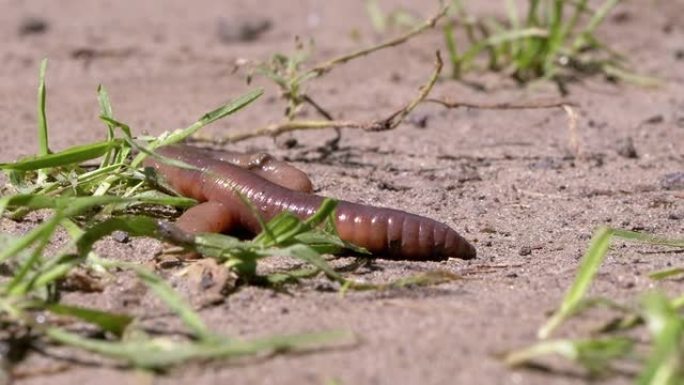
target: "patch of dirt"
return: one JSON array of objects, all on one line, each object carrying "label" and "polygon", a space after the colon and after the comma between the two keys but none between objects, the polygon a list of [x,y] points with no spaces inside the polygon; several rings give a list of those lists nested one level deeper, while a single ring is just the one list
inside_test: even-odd
[{"label": "patch of dirt", "polygon": [[[684,159],[684,5],[680,2],[631,0],[619,6],[619,15],[602,26],[601,33],[615,49],[626,54],[640,72],[659,76],[665,83],[655,90],[593,78],[569,85],[569,98],[578,104],[578,127],[573,140],[562,109],[492,111],[468,109],[447,110],[435,105],[420,105],[408,121],[392,131],[376,133],[343,130],[338,149],[322,159],[315,150],[336,134],[331,130],[291,134],[274,141],[262,138],[239,143],[234,149],[266,151],[292,161],[311,175],[319,193],[349,200],[404,209],[448,223],[476,245],[479,255],[475,261],[415,262],[377,261],[374,269],[358,272],[356,278],[379,282],[437,268],[464,275],[465,279],[433,287],[340,295],[322,281],[280,293],[246,286],[216,305],[207,305],[200,313],[213,329],[238,338],[331,329],[349,329],[360,337],[355,346],[232,363],[192,364],[155,379],[155,383],[320,384],[335,380],[343,384],[579,384],[588,381],[579,372],[561,367],[561,374],[509,370],[496,354],[534,342],[537,329],[565,293],[594,229],[604,224],[681,238],[684,227],[684,191],[681,183]],[[36,151],[35,99],[39,61],[48,56],[48,116],[53,149],[103,138],[106,130],[99,120],[95,88],[101,83],[108,87],[116,118],[131,125],[136,133],[156,133],[188,125],[205,112],[255,86],[266,87],[266,95],[244,111],[205,130],[216,135],[278,121],[285,110],[273,85],[260,78],[247,87],[243,71],[233,72],[238,59],[266,60],[274,53],[292,51],[294,36],[316,39],[313,62],[379,41],[359,1],[202,1],[201,5],[179,0],[139,2],[0,0],[0,123],[0,161],[9,161]],[[309,85],[309,94],[337,118],[363,120],[382,117],[410,100],[431,72],[434,50],[443,47],[441,32],[435,30],[402,46],[348,63]],[[617,242],[591,292],[621,300],[653,287],[645,272],[681,263],[681,255],[646,246]],[[150,381],[145,375],[107,365],[84,365],[33,353],[16,369],[26,375],[19,384],[122,383]],[[521,89],[495,74],[473,74],[468,79],[487,85],[487,93],[443,78],[432,95],[476,102],[502,102],[558,96],[553,86]],[[125,274],[107,290],[67,295],[68,301],[141,314],[159,312],[159,304],[143,300],[148,295]],[[151,240],[111,241],[98,245],[100,254],[148,263],[161,246]],[[437,6],[431,2],[381,1],[386,10],[402,5],[420,15],[429,16]],[[32,226],[3,221],[2,232],[22,233]],[[618,376],[607,383],[626,384],[631,381]],[[279,145],[290,138],[296,138],[295,148]],[[681,282],[667,287],[681,293]],[[485,2],[473,2],[475,12]],[[578,149],[580,157],[567,156]]]}]

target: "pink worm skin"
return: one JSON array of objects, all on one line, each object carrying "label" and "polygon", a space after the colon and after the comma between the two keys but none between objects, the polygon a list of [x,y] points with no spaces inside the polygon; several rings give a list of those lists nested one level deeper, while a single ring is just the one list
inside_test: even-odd
[{"label": "pink worm skin", "polygon": [[[293,167],[281,162],[276,163],[275,170],[263,170],[260,174],[250,171],[245,162],[217,155],[218,153],[186,146],[168,146],[156,150],[159,154],[191,164],[203,171],[183,169],[162,163],[148,157],[144,166],[152,167],[179,193],[203,202],[187,211],[178,219],[177,224],[180,228],[191,233],[208,232],[225,232],[237,227],[245,228],[252,233],[258,233],[261,229],[257,219],[233,191],[238,192],[251,201],[265,219],[269,220],[282,211],[288,211],[303,219],[313,214],[325,198],[307,192],[302,176],[308,181],[306,174]],[[376,256],[395,259],[420,260],[436,260],[451,257],[470,259],[476,256],[475,248],[454,230],[444,224],[428,218],[398,210],[364,205],[340,200],[334,214],[336,227],[341,239],[366,249]]]}]

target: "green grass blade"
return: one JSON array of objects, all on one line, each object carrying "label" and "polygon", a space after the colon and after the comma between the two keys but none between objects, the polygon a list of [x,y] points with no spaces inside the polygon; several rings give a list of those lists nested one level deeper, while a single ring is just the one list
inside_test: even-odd
[{"label": "green grass blade", "polygon": [[589,248],[583,257],[574,282],[566,294],[561,306],[538,332],[538,337],[544,339],[569,316],[574,312],[586,293],[597,272],[599,267],[602,262],[609,247],[613,233],[612,229],[605,227],[601,227],[594,235],[590,244]]},{"label": "green grass blade", "polygon": [[644,233],[620,229],[610,229],[616,237],[637,241],[654,245],[657,245],[673,247],[684,248],[684,239],[678,239],[666,238]]},{"label": "green grass blade", "polygon": [[113,333],[118,336],[122,335],[125,329],[134,319],[130,316],[122,314],[118,314],[92,309],[76,306],[61,304],[49,304],[38,307],[43,307],[47,310],[55,314],[73,317],[98,326],[101,329]]},{"label": "green grass blade", "polygon": [[461,59],[458,53],[458,49],[455,36],[455,27],[453,21],[448,21],[443,28],[443,33],[446,44],[447,51],[449,56],[449,61],[452,67],[452,72],[451,77],[454,79],[459,79],[461,76]]},{"label": "green grass blade", "polygon": [[649,274],[649,278],[653,279],[654,280],[663,280],[665,279],[683,275],[684,273],[684,268],[679,267],[681,268],[674,268],[662,270],[650,273]]},{"label": "green grass blade", "polygon": [[315,213],[304,221],[305,224],[311,228],[316,227],[322,224],[325,220],[333,215],[337,206],[338,202],[337,200],[330,198],[325,198]]},{"label": "green grass blade", "polygon": [[199,316],[175,290],[164,280],[149,270],[139,265],[127,263],[107,261],[102,264],[106,266],[113,266],[134,271],[139,278],[165,303],[167,307],[177,314],[189,330],[199,339],[203,341],[213,341],[217,336],[209,330]]},{"label": "green grass blade", "polygon": [[[193,135],[201,128],[236,112],[245,107],[264,94],[262,89],[257,89],[247,93],[216,109],[205,114],[196,122],[184,129],[175,131],[160,139],[151,144],[150,150],[166,145],[178,143]],[[139,167],[143,159],[148,155],[141,152],[131,163],[131,167],[135,168]]]},{"label": "green grass blade", "polygon": [[386,31],[387,27],[387,18],[381,9],[377,1],[378,0],[365,0],[365,6],[366,12],[369,17],[374,30],[378,33],[382,33]]},{"label": "green grass blade", "polygon": [[668,300],[663,295],[652,293],[644,298],[644,318],[654,340],[653,349],[645,367],[637,381],[637,385],[674,385],[684,383],[684,355],[682,351],[682,339],[684,335],[684,322]]},{"label": "green grass blade", "polygon": [[113,148],[121,146],[125,142],[122,140],[112,140],[83,145],[75,146],[57,153],[53,153],[12,163],[0,163],[0,169],[9,170],[31,171],[46,168],[58,167],[77,164],[89,160],[98,158],[104,155]]},{"label": "green grass blade", "polygon": [[624,357],[630,354],[634,345],[633,341],[624,337],[609,337],[607,338],[602,338],[583,340],[566,340],[568,339],[542,341],[527,348],[511,352],[505,356],[504,360],[507,365],[515,367],[516,366],[526,365],[539,358],[554,354],[559,355],[567,359],[581,364],[595,374],[604,372],[608,370],[609,362],[615,358]]},{"label": "green grass blade", "polygon": [[62,344],[76,347],[109,357],[121,360],[133,366],[148,369],[163,369],[189,360],[208,359],[229,359],[269,352],[274,353],[307,349],[333,343],[352,340],[354,336],[347,332],[325,332],[273,337],[248,341],[234,341],[216,337],[213,341],[194,343],[177,342],[160,338],[118,342],[112,342],[87,338],[56,328],[50,328],[45,331],[47,336],[53,340]]},{"label": "green grass blade", "polygon": [[47,59],[42,59],[40,66],[39,78],[38,97],[38,125],[39,155],[46,155],[50,153],[48,142],[48,126],[46,114],[46,87],[45,80],[47,65]]}]

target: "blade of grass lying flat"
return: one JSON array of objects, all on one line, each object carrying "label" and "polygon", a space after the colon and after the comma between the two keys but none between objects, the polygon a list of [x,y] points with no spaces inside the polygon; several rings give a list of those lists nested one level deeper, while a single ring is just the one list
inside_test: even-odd
[{"label": "blade of grass lying flat", "polygon": [[569,316],[574,312],[584,296],[607,252],[613,232],[611,228],[601,227],[594,235],[590,244],[589,248],[583,257],[574,282],[567,292],[559,310],[542,326],[538,333],[538,337],[544,339]]},{"label": "blade of grass lying flat", "polygon": [[236,341],[219,338],[209,341],[195,343],[177,342],[162,338],[117,342],[106,341],[87,338],[56,328],[48,328],[46,332],[47,336],[57,342],[87,350],[92,352],[123,361],[132,366],[147,369],[162,369],[191,360],[222,359],[227,359],[263,353],[274,353],[315,348],[319,348],[327,344],[345,342],[353,339],[353,335],[347,332],[326,332],[297,335],[273,337],[248,341]]},{"label": "blade of grass lying flat", "polygon": [[157,220],[146,216],[136,216],[129,215],[113,217],[97,224],[90,226],[81,236],[77,241],[77,249],[80,256],[85,257],[91,250],[94,243],[105,236],[110,234],[115,231],[124,231],[131,236],[155,236],[158,228]]},{"label": "blade of grass lying flat", "polygon": [[651,88],[655,88],[663,86],[663,81],[655,77],[641,75],[633,73],[627,70],[622,69],[618,66],[607,63],[602,65],[602,69],[607,75],[612,76],[617,79],[643,87]]},{"label": "blade of grass lying flat", "polygon": [[683,275],[684,273],[684,268],[679,267],[681,268],[674,268],[662,270],[650,273],[649,273],[648,277],[654,280],[661,280],[674,277]]},{"label": "blade of grass lying flat", "polygon": [[89,160],[99,158],[115,147],[119,147],[125,141],[118,139],[116,140],[104,141],[85,145],[75,146],[60,152],[45,155],[12,163],[0,163],[0,169],[28,171],[54,167],[58,167],[76,164]]},{"label": "blade of grass lying flat", "polygon": [[684,239],[677,239],[667,238],[656,236],[649,234],[626,230],[620,229],[610,229],[616,237],[625,238],[623,239],[633,240],[649,244],[656,245],[684,248]]},{"label": "blade of grass lying flat", "polygon": [[30,210],[36,210],[48,208],[54,208],[54,198],[45,195],[37,194],[19,194],[15,195],[10,195],[0,198],[0,217],[3,216],[8,208],[21,207]]},{"label": "blade of grass lying flat", "polygon": [[279,249],[272,249],[267,252],[270,254],[276,256],[284,256],[299,259],[321,270],[329,277],[339,282],[346,282],[346,279],[338,273],[315,251],[306,245],[300,244],[296,244]]},{"label": "blade of grass lying flat", "polygon": [[127,315],[107,312],[76,306],[60,304],[38,304],[37,308],[44,308],[54,314],[73,317],[95,325],[101,329],[112,333],[117,336],[121,336],[126,328],[134,319]]},{"label": "blade of grass lying flat", "polygon": [[519,366],[526,365],[535,360],[548,355],[556,354],[583,365],[594,374],[603,372],[609,369],[608,366],[610,361],[616,358],[624,357],[630,354],[634,345],[633,341],[624,337],[611,337],[607,338],[582,340],[569,340],[565,339],[541,341],[527,348],[509,353],[504,358],[506,364],[510,366]]},{"label": "blade of grass lying flat", "polygon": [[684,355],[682,351],[682,338],[684,334],[684,322],[668,300],[663,295],[652,293],[644,298],[643,304],[644,308],[644,318],[653,337],[653,350],[648,360],[645,368],[640,375],[637,382],[638,385],[672,385],[684,383]]}]

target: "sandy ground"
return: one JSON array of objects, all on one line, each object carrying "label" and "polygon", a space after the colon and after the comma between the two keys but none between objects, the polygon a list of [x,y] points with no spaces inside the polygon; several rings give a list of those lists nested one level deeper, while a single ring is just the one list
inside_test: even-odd
[{"label": "sandy ground", "polygon": [[[242,150],[263,150],[293,161],[310,174],[321,194],[412,211],[450,224],[478,247],[478,260],[415,263],[379,261],[351,276],[376,283],[436,268],[463,275],[465,279],[434,287],[340,295],[323,280],[291,288],[288,294],[248,286],[200,312],[212,328],[230,335],[246,337],[329,329],[353,330],[360,342],[343,348],[234,363],[192,364],[155,377],[106,365],[64,364],[63,360],[32,354],[15,369],[27,375],[22,384],[139,383],[324,384],[334,380],[342,384],[579,384],[588,382],[581,372],[557,363],[555,373],[507,369],[496,354],[534,342],[536,330],[561,298],[594,229],[604,224],[670,236],[682,235],[684,227],[684,186],[666,175],[684,172],[684,1],[633,1],[624,3],[600,31],[615,49],[625,53],[638,70],[664,79],[662,88],[646,89],[593,78],[569,85],[568,99],[576,103],[579,116],[576,137],[580,158],[568,157],[575,149],[566,114],[562,109],[489,111],[419,106],[411,120],[426,119],[426,128],[407,122],[393,131],[378,133],[344,131],[339,149],[325,158],[316,150],[335,135],[329,130],[242,142],[231,147]],[[267,94],[245,111],[205,129],[215,136],[280,120],[284,108],[273,85],[259,78],[249,87],[243,71],[233,72],[236,59],[266,60],[275,52],[291,52],[295,36],[315,39],[313,62],[378,41],[360,2],[300,0],[296,1],[151,1],[38,1],[0,0],[0,161],[8,161],[35,151],[35,94],[39,60],[48,56],[49,117],[52,148],[57,149],[102,138],[105,131],[97,116],[96,86],[101,83],[109,89],[116,117],[132,126],[137,133],[155,133],[186,126],[208,110],[256,86],[264,86]],[[410,99],[432,70],[433,51],[444,46],[440,34],[434,31],[407,44],[345,65],[309,85],[308,92],[337,117],[361,120],[382,117]],[[591,293],[626,300],[654,286],[645,273],[682,262],[680,253],[617,241]],[[559,96],[551,84],[523,89],[496,75],[473,74],[468,79],[485,85],[485,92],[443,78],[433,95],[474,102],[520,101]],[[100,294],[73,294],[72,301],[140,314],[152,312],[143,288],[124,276]],[[149,262],[161,246],[149,240],[134,240],[128,243],[102,242],[98,251],[109,257]],[[240,26],[269,22],[271,28],[251,41],[240,40]],[[435,4],[404,1],[421,18],[433,13]],[[30,224],[3,221],[2,231],[23,232]],[[626,140],[633,140],[636,157],[624,156]],[[681,292],[681,281],[663,286],[673,292]],[[628,377],[616,376],[609,383],[630,384]],[[298,140],[294,149],[282,146],[288,137]],[[387,10],[400,2],[382,1]]]}]

